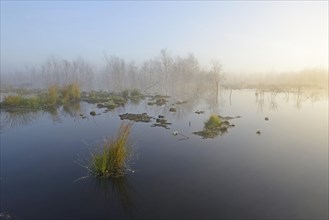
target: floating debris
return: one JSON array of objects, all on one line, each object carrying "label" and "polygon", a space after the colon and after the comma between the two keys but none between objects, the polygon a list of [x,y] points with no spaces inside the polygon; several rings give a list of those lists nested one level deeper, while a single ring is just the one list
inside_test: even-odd
[{"label": "floating debris", "polygon": [[185,104],[189,101],[179,101],[174,104],[178,105]]},{"label": "floating debris", "polygon": [[158,118],[164,118],[164,116],[162,115],[158,115]]},{"label": "floating debris", "polygon": [[204,114],[204,111],[195,111],[196,114]]},{"label": "floating debris", "polygon": [[189,137],[185,135],[178,132],[179,131],[175,131],[171,134],[174,136],[180,135],[184,137],[185,138],[181,138],[177,140],[184,140],[189,139]]},{"label": "floating debris", "polygon": [[91,111],[90,114],[90,115],[95,116],[96,114],[96,112],[95,111]]},{"label": "floating debris", "polygon": [[262,133],[260,132],[262,131],[258,130],[255,132],[259,135]]},{"label": "floating debris", "polygon": [[176,112],[176,108],[170,108],[169,111],[172,112]]},{"label": "floating debris", "polygon": [[151,126],[152,127],[162,127],[168,129],[169,129],[168,126],[169,125],[173,124],[166,121],[168,120],[163,117],[165,116],[160,115],[158,115],[162,117],[160,117],[156,119],[156,123]]},{"label": "floating debris", "polygon": [[241,118],[241,116],[232,117],[228,116],[224,117],[225,116],[218,115],[218,117],[222,120],[229,120],[237,118]]},{"label": "floating debris", "polygon": [[267,117],[265,117],[265,120],[268,121],[270,119]]},{"label": "floating debris", "polygon": [[142,122],[149,123],[151,121],[152,117],[148,115],[146,114],[148,113],[136,114],[124,113],[126,114],[119,115],[120,119],[123,120],[131,120],[137,122]]},{"label": "floating debris", "polygon": [[156,122],[161,124],[165,124],[170,125],[173,123],[168,123],[166,119],[160,118],[156,119]]},{"label": "floating debris", "polygon": [[152,124],[151,127],[162,127],[166,129],[170,129],[166,124],[154,123],[156,124]]},{"label": "floating debris", "polygon": [[150,101],[146,104],[151,105],[156,105],[160,106],[164,105],[167,101],[167,99],[171,96],[156,95],[154,96],[148,96],[150,99]]},{"label": "floating debris", "polygon": [[157,105],[160,106],[164,105],[167,101],[166,99],[162,98],[158,99],[155,101],[156,106]]}]

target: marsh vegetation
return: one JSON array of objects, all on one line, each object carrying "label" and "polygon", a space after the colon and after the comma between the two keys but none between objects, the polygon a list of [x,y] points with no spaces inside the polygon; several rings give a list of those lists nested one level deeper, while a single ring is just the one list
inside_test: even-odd
[{"label": "marsh vegetation", "polygon": [[118,133],[116,137],[109,138],[105,140],[100,152],[93,152],[91,156],[90,171],[95,175],[101,177],[119,177],[124,175],[126,171],[128,160],[131,154],[131,150],[128,142],[131,130],[132,123],[122,123],[119,129]]},{"label": "marsh vegetation", "polygon": [[38,109],[52,107],[58,105],[63,105],[71,102],[80,101],[80,89],[78,85],[74,83],[68,85],[61,88],[55,86],[51,86],[45,91],[39,91],[38,93],[32,94],[30,91],[29,95],[20,94],[14,95],[9,95],[5,97],[3,102],[1,102],[1,107],[6,108],[25,108]]},{"label": "marsh vegetation", "polygon": [[[295,74],[296,83],[281,81],[283,75],[261,78],[245,80],[241,77],[234,81],[234,75],[223,72],[219,63],[207,68],[201,66],[193,54],[182,57],[171,56],[168,51],[162,50],[159,56],[139,64],[129,63],[118,57],[106,57],[104,66],[97,68],[82,59],[70,61],[51,58],[38,70],[34,71],[35,78],[31,78],[28,71],[10,75],[4,75],[1,82],[1,144],[4,162],[3,187],[9,190],[4,193],[5,206],[19,216],[28,217],[27,211],[19,209],[27,203],[19,202],[15,205],[17,194],[24,194],[31,198],[29,208],[35,212],[42,202],[50,197],[59,202],[56,206],[44,205],[52,216],[70,218],[66,211],[73,203],[86,208],[74,217],[96,216],[102,218],[110,216],[121,218],[128,212],[126,207],[138,206],[146,210],[154,209],[156,213],[168,213],[165,217],[202,218],[205,212],[216,218],[223,217],[212,204],[222,204],[230,216],[236,216],[236,207],[232,208],[227,202],[236,203],[242,211],[251,200],[261,201],[265,204],[283,204],[291,210],[298,212],[305,210],[304,214],[321,212],[324,217],[326,206],[321,206],[326,190],[322,182],[307,183],[312,178],[323,179],[328,172],[321,166],[326,163],[327,132],[322,123],[327,120],[327,89],[324,85],[321,72],[317,73],[315,79],[307,78],[309,72]],[[105,198],[100,198],[96,192],[101,187],[108,188],[116,192]],[[275,208],[266,211],[252,207],[250,213],[274,214],[281,213]],[[160,216],[152,213],[147,216],[134,212],[137,218],[155,218]],[[131,199],[129,194],[137,194],[135,190],[141,193],[144,197]],[[184,213],[176,209],[183,205],[186,210],[201,210]],[[297,204],[284,203],[292,198],[301,202]],[[11,158],[19,158],[26,166],[17,163]],[[273,191],[281,192],[280,197],[273,197]],[[39,180],[46,185],[36,185],[35,178]],[[177,198],[168,205],[168,198]],[[309,206],[310,202],[317,204],[316,208]],[[134,188],[134,193],[128,185],[128,181]],[[203,206],[194,202],[203,200]],[[308,194],[313,190],[317,190],[316,194]],[[62,201],[67,194],[70,199]],[[240,197],[241,205],[235,199]],[[288,173],[281,175],[282,169]],[[133,148],[130,141],[136,143]],[[305,168],[305,164],[309,164],[310,168]],[[80,166],[71,162],[76,161]]]},{"label": "marsh vegetation", "polygon": [[218,115],[214,115],[213,113],[205,123],[204,121],[204,127],[202,131],[198,131],[193,133],[200,136],[202,136],[204,139],[209,138],[214,138],[219,135],[222,135],[228,132],[228,128],[236,126],[234,124],[230,124],[228,120],[233,119],[233,117],[222,117]]}]

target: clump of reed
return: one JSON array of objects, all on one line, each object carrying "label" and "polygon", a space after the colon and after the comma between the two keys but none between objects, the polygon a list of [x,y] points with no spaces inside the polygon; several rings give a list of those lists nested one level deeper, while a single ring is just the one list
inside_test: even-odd
[{"label": "clump of reed", "polygon": [[53,86],[49,86],[48,89],[47,99],[48,99],[47,101],[49,105],[53,105],[57,103],[59,96],[58,92],[59,94],[58,87],[54,85]]},{"label": "clump of reed", "polygon": [[103,147],[101,151],[96,153],[92,153],[92,157],[90,163],[90,170],[94,175],[102,177],[119,177],[124,175],[126,170],[127,163],[131,154],[131,151],[128,145],[128,141],[129,137],[131,131],[132,123],[122,123],[118,132],[117,136],[113,139],[108,139],[104,141]]},{"label": "clump of reed", "polygon": [[72,83],[67,86],[64,87],[61,92],[62,98],[62,102],[66,103],[72,101],[79,100],[80,98],[80,88],[78,84],[76,83]]}]

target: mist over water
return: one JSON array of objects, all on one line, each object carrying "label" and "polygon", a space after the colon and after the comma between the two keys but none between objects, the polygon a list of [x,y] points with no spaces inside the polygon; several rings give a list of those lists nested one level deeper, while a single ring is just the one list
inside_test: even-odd
[{"label": "mist over water", "polygon": [[273,74],[267,73],[241,74],[237,74],[226,72],[222,64],[218,61],[213,61],[210,67],[206,67],[202,66],[196,57],[190,53],[183,57],[173,55],[164,48],[158,55],[139,64],[132,61],[128,62],[121,58],[116,56],[104,56],[104,60],[103,65],[96,66],[80,57],[74,60],[69,60],[50,57],[42,65],[31,68],[27,68],[23,71],[1,74],[1,89],[6,90],[11,88],[32,89],[43,89],[52,85],[61,86],[65,86],[71,83],[78,83],[83,91],[100,90],[115,92],[119,92],[128,89],[135,88],[147,93],[155,93],[167,95],[188,95],[197,91],[201,93],[206,89],[212,88],[214,91],[219,87],[240,89],[243,88],[259,88],[263,87],[284,89],[304,87],[323,88],[328,89],[328,71],[320,68],[310,68],[295,72],[285,72]]},{"label": "mist over water", "polygon": [[125,2],[99,1],[63,2],[1,1],[0,146],[0,219],[252,219],[328,219],[328,74],[328,1],[184,2]]}]

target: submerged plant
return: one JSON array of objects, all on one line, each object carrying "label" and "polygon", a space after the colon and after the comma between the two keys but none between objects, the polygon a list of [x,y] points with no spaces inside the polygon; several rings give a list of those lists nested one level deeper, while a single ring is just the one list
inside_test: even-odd
[{"label": "submerged plant", "polygon": [[106,177],[116,177],[123,176],[125,172],[128,160],[131,152],[128,146],[128,141],[132,125],[132,123],[122,123],[119,130],[117,137],[114,139],[106,139],[101,152],[96,153],[92,154],[91,163],[90,168],[91,172],[97,176]]}]

